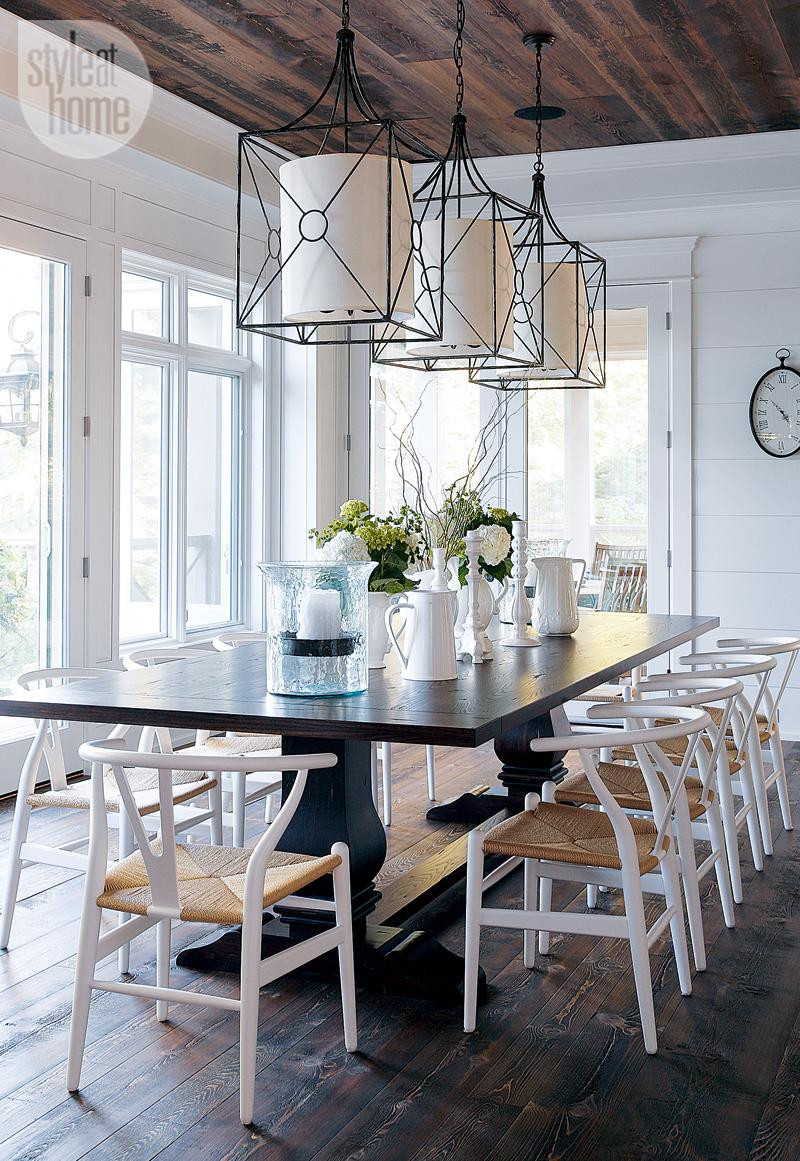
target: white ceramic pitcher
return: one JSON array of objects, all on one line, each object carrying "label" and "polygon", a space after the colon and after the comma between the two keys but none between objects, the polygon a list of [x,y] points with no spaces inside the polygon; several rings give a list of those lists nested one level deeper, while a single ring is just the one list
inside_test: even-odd
[{"label": "white ceramic pitcher", "polygon": [[[451,680],[457,677],[457,669],[453,629],[453,612],[454,594],[447,591],[414,590],[387,610],[385,619],[387,630],[400,658],[405,678],[418,681]],[[393,617],[403,609],[406,613],[404,637],[405,651],[400,645],[393,624]]]},{"label": "white ceramic pitcher", "polygon": [[573,574],[573,559],[565,557],[536,557],[533,562],[537,570],[535,599],[531,620],[532,627],[542,636],[569,636],[577,630],[579,623],[576,586]]}]

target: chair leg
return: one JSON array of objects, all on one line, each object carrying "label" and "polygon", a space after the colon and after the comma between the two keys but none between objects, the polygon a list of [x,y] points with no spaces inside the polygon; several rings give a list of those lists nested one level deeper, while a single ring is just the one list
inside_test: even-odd
[{"label": "chair leg", "polygon": [[[156,970],[156,986],[165,988],[169,987],[170,960],[171,950],[171,922],[168,918],[157,923]],[[167,1000],[156,1000],[156,1019],[162,1022],[168,1020],[169,1004]]]},{"label": "chair leg", "polygon": [[726,850],[724,830],[722,825],[720,809],[716,795],[707,808],[706,814],[713,851],[718,852],[718,857],[715,863],[715,870],[725,924],[729,928],[735,927],[734,905]]},{"label": "chair leg", "polygon": [[80,928],[75,973],[67,1065],[67,1088],[70,1093],[78,1090],[85,1046],[92,989],[91,984],[95,969],[102,914],[101,908],[85,901]]},{"label": "chair leg", "polygon": [[[670,921],[670,929],[680,989],[683,995],[690,995],[692,991],[692,983],[684,923],[684,919],[676,857],[668,851],[661,862],[660,869],[665,891],[665,900],[668,907],[674,907],[675,911]],[[649,954],[645,933],[645,945],[647,960],[647,977],[650,982]],[[652,984],[648,982],[648,995],[652,1009]],[[648,1052],[655,1051],[655,1026],[653,1023],[654,1045],[652,1050],[645,1045]],[[684,885],[687,878],[684,874]]]},{"label": "chair leg", "polygon": [[755,869],[760,872],[764,869],[762,845],[757,806],[751,767],[746,755],[745,756],[739,778],[745,803],[750,807],[746,820],[751,851],[751,855]]},{"label": "chair leg", "polygon": [[245,843],[245,807],[246,785],[246,775],[240,771],[231,772],[233,829],[232,843],[235,848],[243,848]]},{"label": "chair leg", "polygon": [[587,909],[593,910],[597,907],[598,891],[598,885],[590,883],[586,887],[586,901]]},{"label": "chair leg", "polygon": [[381,745],[381,757],[384,825],[390,828],[392,820],[392,795],[391,772],[391,744],[384,741]]},{"label": "chair leg", "polygon": [[222,846],[224,842],[222,816],[222,798],[221,779],[218,777],[216,785],[213,789],[209,791],[209,805],[213,812],[212,818],[210,820],[210,827],[211,841],[213,845]]},{"label": "chair leg", "polygon": [[[545,910],[539,903],[538,897],[539,891],[538,862],[530,859],[525,859],[523,869],[524,890],[523,907],[525,911]],[[536,930],[525,928],[523,934],[523,962],[525,967],[532,970],[536,965]]]},{"label": "chair leg", "polygon": [[338,948],[345,1048],[349,1052],[356,1052],[358,1047],[355,990],[355,971],[353,945],[349,866],[349,850],[345,844],[337,843],[332,847],[332,854],[338,854],[342,860],[341,865],[333,871],[333,887],[336,921],[342,932],[342,942]]},{"label": "chair leg", "polygon": [[680,860],[681,876],[691,939],[694,963],[697,971],[704,971],[706,967],[706,958],[703,923],[697,874],[695,849],[686,799],[682,798],[676,803],[675,820],[675,834]]},{"label": "chair leg", "polygon": [[[543,912],[552,910],[552,879],[541,877],[539,885],[539,910]],[[550,931],[539,930],[538,935],[538,949],[541,955],[545,955],[549,954],[550,937]]]},{"label": "chair leg", "polygon": [[[650,1055],[657,1051],[657,1038],[645,916],[640,882],[634,882],[632,874],[625,871],[623,866],[623,894],[631,957],[645,1048]],[[680,907],[680,896],[678,892],[677,899]]]},{"label": "chair leg", "polygon": [[[124,809],[120,809],[119,816],[118,843],[119,859],[124,858],[133,853],[135,846],[135,837],[130,821]],[[122,945],[118,950],[117,957],[119,974],[128,974],[130,965],[130,942]],[[120,912],[117,919],[120,925],[130,917]]]},{"label": "chair leg", "polygon": [[254,1098],[259,1012],[261,948],[261,930],[259,925],[245,922],[242,929],[241,956],[239,1037],[240,1041],[240,1117],[242,1125],[252,1124],[254,1112]]},{"label": "chair leg", "polygon": [[435,774],[435,748],[429,745],[425,747],[426,753],[427,789],[429,801],[433,802],[436,801]]},{"label": "chair leg", "polygon": [[773,855],[773,845],[763,762],[760,742],[757,738],[754,740],[751,733],[747,746],[757,808],[762,844],[764,855],[769,856]]},{"label": "chair leg", "polygon": [[735,817],[736,809],[730,784],[730,777],[727,770],[723,770],[720,776],[715,779],[715,791],[718,795],[719,809],[723,830],[733,898],[736,903],[741,903],[743,898],[738,841],[738,834]]},{"label": "chair leg", "polygon": [[783,825],[785,830],[789,831],[793,830],[793,824],[786,775],[784,755],[779,731],[777,727],[769,741],[769,746],[773,767],[778,774],[777,785]]},{"label": "chair leg", "polygon": [[484,868],[483,835],[474,829],[468,836],[467,863],[466,904],[464,1002],[464,1032],[470,1033],[475,1031],[477,1019],[477,999],[481,926],[479,916],[482,900],[482,885]]},{"label": "chair leg", "polygon": [[27,792],[23,787],[21,781],[17,796],[6,868],[6,874],[3,894],[2,913],[0,920],[0,949],[5,950],[8,945],[19,886],[22,864],[20,853],[22,845],[27,840],[31,811],[31,807],[26,801]]}]

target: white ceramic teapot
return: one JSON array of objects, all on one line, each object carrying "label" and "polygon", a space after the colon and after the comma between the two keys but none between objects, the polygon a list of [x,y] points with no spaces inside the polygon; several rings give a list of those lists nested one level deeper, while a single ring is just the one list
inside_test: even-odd
[{"label": "white ceramic teapot", "polygon": [[[533,562],[536,568],[536,590],[531,622],[534,629],[542,636],[569,636],[577,630],[579,622],[576,588],[580,588],[581,579],[577,586],[573,574],[573,559],[565,557],[536,557]],[[586,562],[579,561],[585,567]]]},{"label": "white ceramic teapot", "polygon": [[[416,590],[408,593],[387,610],[385,618],[386,627],[402,663],[404,677],[410,680],[428,681],[437,680],[451,680],[457,677],[457,670],[453,626],[454,593],[446,591]],[[395,615],[402,610],[406,611],[404,638],[405,650],[400,645],[392,623]]]}]

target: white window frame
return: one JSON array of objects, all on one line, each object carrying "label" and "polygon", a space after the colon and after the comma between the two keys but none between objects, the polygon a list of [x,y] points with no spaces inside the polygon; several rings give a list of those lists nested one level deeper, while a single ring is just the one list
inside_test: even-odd
[{"label": "white window frame", "polygon": [[[166,554],[162,587],[161,634],[119,642],[121,651],[152,642],[181,644],[210,639],[218,630],[243,628],[249,623],[252,600],[249,563],[253,547],[257,550],[264,537],[251,534],[252,495],[249,483],[253,458],[250,446],[252,428],[262,429],[257,417],[264,414],[263,368],[253,359],[255,345],[250,334],[234,328],[234,351],[188,343],[188,292],[189,288],[234,299],[234,281],[158,258],[125,251],[122,260],[122,271],[165,280],[165,337],[158,338],[121,330],[121,363],[131,361],[162,365],[166,371],[168,440],[164,468],[168,480],[164,510]],[[234,445],[235,511],[231,557],[237,564],[232,594],[234,607],[231,619],[192,629],[186,628],[186,476],[187,454],[185,435],[190,371],[230,376],[238,381],[236,425],[239,434],[238,445]]]}]

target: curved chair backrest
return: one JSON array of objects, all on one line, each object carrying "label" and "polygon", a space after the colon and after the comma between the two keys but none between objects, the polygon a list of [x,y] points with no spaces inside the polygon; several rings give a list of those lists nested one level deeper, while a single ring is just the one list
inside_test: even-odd
[{"label": "curved chair backrest", "polygon": [[756,694],[751,703],[744,694],[740,695],[740,702],[744,710],[745,718],[742,739],[737,741],[737,761],[742,760],[745,744],[757,718],[757,714],[766,694],[771,673],[777,667],[777,658],[765,654],[719,650],[691,654],[680,658],[680,663],[696,670],[698,666],[708,666],[720,673],[732,678],[754,676],[758,678]]},{"label": "curved chair backrest", "polygon": [[[211,651],[199,648],[176,646],[148,647],[136,650],[125,656],[123,660],[124,669],[131,670],[156,666],[180,660],[193,660]],[[172,753],[173,749],[170,731],[165,727],[145,726],[142,731],[140,742],[142,749],[151,749],[156,739],[162,753]]]},{"label": "curved chair backrest", "polygon": [[[67,785],[67,773],[59,729],[58,720],[37,719],[35,734],[25,762],[27,775],[33,764],[37,770],[43,756],[46,764],[50,786],[54,790],[64,790]],[[75,666],[30,670],[17,676],[13,684],[22,691],[29,692],[40,687],[51,688],[57,685],[65,685],[78,681],[97,679],[108,676],[109,671],[96,667],[79,667]],[[130,727],[116,726],[110,737],[123,737]]]},{"label": "curved chair backrest", "polygon": [[263,632],[249,631],[240,631],[221,634],[215,637],[212,642],[214,648],[220,651],[224,651],[232,649],[242,645],[258,642],[263,642],[267,640],[267,634]]},{"label": "curved chair backrest", "polygon": [[772,728],[776,720],[778,707],[786,689],[800,652],[800,637],[781,635],[761,635],[756,637],[719,639],[716,646],[721,650],[768,655],[776,657],[785,655],[787,659],[778,689],[774,692],[767,686],[765,698],[769,712],[769,728]]},{"label": "curved chair backrest", "polygon": [[[172,792],[172,771],[216,772],[238,771],[246,773],[298,771],[292,789],[276,817],[258,841],[250,858],[245,876],[244,907],[247,924],[260,921],[264,879],[267,863],[297,809],[304,790],[309,771],[330,768],[336,765],[336,755],[327,753],[281,756],[258,754],[214,756],[209,755],[165,754],[127,750],[122,742],[100,742],[83,744],[80,749],[81,757],[92,763],[91,811],[88,881],[93,891],[107,863],[108,833],[103,782],[104,769],[110,769],[117,783],[124,807],[132,825],[150,884],[153,902],[147,913],[160,918],[178,918],[180,913],[175,825]],[[153,770],[158,772],[160,807],[160,849],[154,849],[137,810],[126,772],[133,767]]]},{"label": "curved chair backrest", "polygon": [[[653,854],[660,858],[666,848],[665,839],[670,832],[672,815],[679,794],[684,793],[684,780],[694,758],[702,733],[714,724],[708,713],[696,707],[671,705],[666,698],[662,703],[595,704],[587,709],[587,719],[602,721],[624,721],[626,727],[624,737],[626,745],[631,745],[646,782],[657,825]],[[636,846],[629,820],[604,782],[594,762],[593,752],[618,746],[621,732],[616,728],[603,733],[581,734],[536,738],[529,744],[534,752],[578,750],[587,777],[614,830],[624,862],[629,866],[636,866]],[[688,738],[687,747],[678,769],[661,748],[662,743],[679,738]],[[667,796],[658,773],[659,769],[665,775],[671,792]],[[653,719],[670,719],[667,725],[650,725]],[[644,721],[644,727],[636,728],[633,723]]]}]

